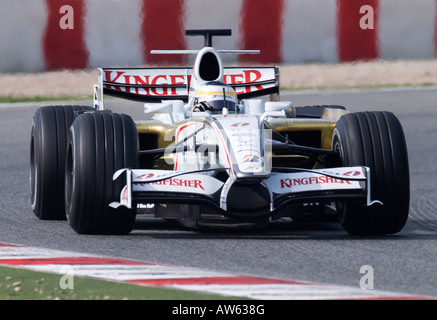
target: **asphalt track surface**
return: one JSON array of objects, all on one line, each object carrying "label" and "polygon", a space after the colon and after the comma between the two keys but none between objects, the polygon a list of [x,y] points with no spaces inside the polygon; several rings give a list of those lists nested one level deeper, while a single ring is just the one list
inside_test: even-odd
[{"label": "asphalt track surface", "polygon": [[[295,105],[342,104],[352,111],[385,110],[394,112],[402,123],[406,136],[409,154],[411,187],[411,199],[409,220],[402,231],[394,235],[382,237],[350,237],[337,222],[315,222],[297,223],[290,220],[282,220],[271,224],[263,231],[201,232],[184,229],[169,222],[139,216],[133,232],[126,236],[93,236],[76,234],[65,221],[40,221],[32,214],[29,197],[29,151],[31,119],[37,107],[48,104],[53,105],[58,103],[28,103],[0,104],[0,242],[72,251],[165,264],[193,267],[236,274],[315,282],[359,287],[361,277],[360,268],[365,265],[372,266],[374,273],[374,289],[437,297],[437,168],[436,164],[437,146],[437,87],[418,88],[374,89],[331,91],[282,92],[282,100],[292,99]],[[132,106],[119,100],[108,100],[108,105],[115,110],[121,108],[127,110]],[[80,104],[91,105],[91,100]]]}]

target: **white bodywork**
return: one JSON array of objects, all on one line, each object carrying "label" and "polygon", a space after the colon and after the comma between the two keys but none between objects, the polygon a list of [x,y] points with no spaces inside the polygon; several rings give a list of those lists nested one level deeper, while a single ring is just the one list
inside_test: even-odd
[{"label": "white bodywork", "polygon": [[[291,110],[292,105],[291,101],[266,101],[259,99],[244,99],[255,95],[259,92],[279,95],[279,67],[245,68],[227,68],[223,66],[219,51],[209,46],[200,50],[188,51],[161,51],[155,53],[197,53],[193,68],[183,68],[99,69],[98,82],[95,86],[94,99],[95,109],[104,110],[103,92],[124,96],[144,98],[146,119],[155,119],[169,126],[177,125],[174,142],[166,151],[174,170],[136,169],[123,168],[114,174],[114,180],[119,178],[125,172],[127,183],[121,193],[119,202],[111,202],[113,208],[120,206],[132,207],[134,195],[142,193],[148,195],[167,193],[180,196],[202,196],[213,202],[224,211],[228,210],[228,196],[233,184],[250,181],[258,183],[268,192],[270,212],[276,210],[276,202],[285,197],[322,193],[326,195],[337,192],[355,191],[366,198],[367,206],[374,203],[370,198],[370,176],[368,167],[343,167],[317,170],[299,169],[288,172],[271,172],[271,162],[273,141],[270,130],[266,129],[264,124],[274,117],[286,118],[286,111]],[[193,105],[193,96],[196,89],[212,80],[223,82],[233,87],[241,102],[238,114],[230,114],[226,108],[218,115],[205,112],[191,112]],[[218,67],[203,74],[202,67],[205,57],[211,58]],[[216,178],[216,173],[224,171],[228,174],[228,179],[224,181]],[[311,121],[329,122],[331,119],[311,119]],[[176,147],[183,147],[183,151],[173,152]],[[242,53],[239,51],[224,51],[224,53]]]}]

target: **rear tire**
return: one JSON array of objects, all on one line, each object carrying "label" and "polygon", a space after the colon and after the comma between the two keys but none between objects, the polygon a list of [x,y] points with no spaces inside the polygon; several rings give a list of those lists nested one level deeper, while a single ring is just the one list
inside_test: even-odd
[{"label": "rear tire", "polygon": [[30,156],[30,178],[31,206],[34,213],[39,219],[46,220],[65,220],[66,218],[64,207],[64,183],[65,155],[68,131],[78,112],[95,110],[91,107],[85,106],[47,106],[37,109],[33,117],[31,133]]},{"label": "rear tire", "polygon": [[366,166],[370,168],[371,180],[371,199],[381,201],[383,205],[375,204],[371,206],[349,202],[338,203],[338,208],[340,221],[345,230],[352,235],[379,235],[392,234],[400,231],[404,226],[408,218],[410,194],[409,181],[409,169],[407,149],[403,130],[398,119],[391,112],[359,112],[345,115],[338,120],[333,135],[333,149],[339,152],[342,166]]},{"label": "rear tire", "polygon": [[120,168],[138,168],[138,137],[136,126],[131,117],[123,114],[116,114],[109,111],[98,111],[94,113],[84,114],[78,117],[71,126],[68,142],[65,173],[66,177],[65,192],[65,208],[70,225],[78,234],[127,234],[132,230],[135,221],[136,211],[122,206],[116,209],[109,207],[109,203],[120,200],[120,193],[125,184],[121,177],[113,182],[112,175]]}]

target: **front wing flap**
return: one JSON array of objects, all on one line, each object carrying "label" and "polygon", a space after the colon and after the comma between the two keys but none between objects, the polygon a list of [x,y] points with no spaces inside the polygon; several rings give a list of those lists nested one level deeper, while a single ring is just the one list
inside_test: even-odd
[{"label": "front wing flap", "polygon": [[[217,170],[227,170],[223,169],[199,170],[186,172],[178,171],[147,169],[121,169],[114,174],[113,179],[118,179],[124,172],[126,176],[126,184],[120,193],[120,202],[113,202],[109,205],[114,208],[121,206],[131,208],[138,204],[145,204],[170,201],[184,203],[193,203],[204,201],[214,205],[225,213],[227,209],[227,196],[236,180],[230,178],[224,182],[214,177],[211,173]],[[343,167],[315,170],[295,169],[291,172],[271,172],[269,176],[260,183],[270,192],[270,212],[272,213],[285,204],[291,202],[308,202],[310,198],[312,202],[323,201],[336,201],[348,199],[355,199],[363,202],[369,206],[375,203],[383,204],[379,201],[371,199],[370,169],[366,167]]]}]

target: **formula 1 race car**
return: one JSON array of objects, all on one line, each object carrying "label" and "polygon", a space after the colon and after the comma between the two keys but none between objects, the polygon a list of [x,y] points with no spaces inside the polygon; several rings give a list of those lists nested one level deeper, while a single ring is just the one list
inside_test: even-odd
[{"label": "formula 1 race car", "polygon": [[[257,54],[257,50],[218,50],[212,46],[212,37],[232,35],[229,29],[186,30],[186,36],[204,36],[204,47],[199,50],[151,50],[156,54],[197,54],[193,68],[98,68],[98,82],[94,87],[94,106],[50,106],[39,108],[33,117],[30,153],[31,204],[35,215],[41,219],[67,219],[73,229],[80,234],[126,234],[132,231],[137,213],[153,213],[155,217],[175,220],[190,228],[234,226],[259,227],[279,218],[290,217],[296,221],[309,215],[335,214],[346,231],[352,235],[381,235],[399,232],[407,222],[409,207],[409,170],[406,144],[402,127],[397,118],[390,112],[350,112],[341,106],[293,106],[290,101],[279,101],[279,67],[224,67],[221,54]],[[104,108],[104,94],[144,102],[144,118],[134,122],[130,115],[114,113]]]}]

